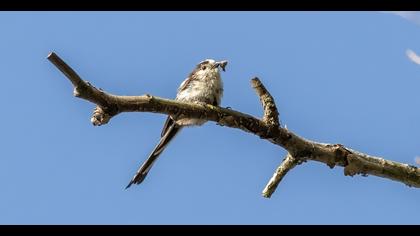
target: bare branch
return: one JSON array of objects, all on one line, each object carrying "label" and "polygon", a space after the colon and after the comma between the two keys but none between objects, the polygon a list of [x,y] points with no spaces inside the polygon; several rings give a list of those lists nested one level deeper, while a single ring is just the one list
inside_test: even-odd
[{"label": "bare branch", "polygon": [[273,193],[274,193],[278,185],[286,174],[297,165],[299,164],[299,160],[295,158],[288,153],[284,159],[273,175],[264,189],[262,193],[263,197],[270,198]]},{"label": "bare branch", "polygon": [[263,121],[270,125],[276,126],[276,127],[280,125],[279,118],[278,119],[279,114],[273,98],[266,88],[265,87],[257,77],[256,77],[251,80],[251,82],[252,86],[255,90],[260,99],[261,103],[263,107],[264,111]]},{"label": "bare branch", "polygon": [[[361,174],[366,175],[373,175],[401,182],[409,186],[420,187],[420,168],[364,154],[347,148],[340,144],[326,144],[307,140],[282,127],[274,125],[276,121],[275,105],[271,96],[266,92],[266,98],[262,100],[265,111],[271,111],[265,113],[265,121],[240,112],[215,106],[181,102],[148,95],[138,96],[119,96],[110,94],[96,88],[87,82],[83,81],[71,68],[54,53],[50,53],[48,58],[72,83],[75,88],[75,96],[89,101],[99,106],[94,112],[93,123],[98,125],[107,123],[114,116],[123,112],[149,112],[165,114],[180,118],[185,117],[203,119],[215,122],[228,127],[240,129],[258,136],[286,149],[291,156],[300,161],[310,160],[325,163],[332,169],[335,165],[345,167],[345,175]],[[258,79],[255,87],[259,95],[263,95],[266,90]]]},{"label": "bare branch", "polygon": [[[412,186],[419,187],[419,168],[412,165],[404,164],[388,160],[381,158],[372,158],[364,154],[360,153],[354,153],[347,156],[348,164],[344,169],[344,174],[347,175],[352,176],[356,174],[360,174],[366,176],[369,174],[378,176],[394,180],[403,182],[407,185],[411,187]],[[400,179],[403,177],[405,179]]]},{"label": "bare branch", "polygon": [[[55,65],[70,81],[74,85],[74,90],[73,92],[74,96],[82,98],[98,105],[100,107],[96,108],[101,111],[107,119],[102,119],[103,122],[108,122],[109,118],[117,114],[118,110],[116,104],[113,103],[112,99],[112,95],[109,95],[91,85],[88,81],[83,81],[77,73],[69,66],[57,55],[53,51],[48,55],[47,59]],[[94,117],[91,118],[93,125],[101,125],[101,123],[95,122]]]}]

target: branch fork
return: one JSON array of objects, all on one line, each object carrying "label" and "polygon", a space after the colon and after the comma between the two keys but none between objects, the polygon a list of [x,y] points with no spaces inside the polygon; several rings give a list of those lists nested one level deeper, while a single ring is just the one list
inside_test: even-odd
[{"label": "branch fork", "polygon": [[150,112],[182,117],[202,119],[215,122],[220,125],[243,130],[257,136],[283,148],[287,151],[287,155],[276,170],[261,194],[266,198],[270,198],[285,175],[295,167],[307,161],[315,161],[324,163],[331,168],[338,166],[344,167],[344,175],[349,176],[360,174],[364,176],[372,175],[400,182],[412,187],[420,188],[420,169],[414,166],[383,159],[356,151],[339,144],[329,144],[312,141],[300,137],[281,125],[277,108],[274,99],[259,79],[255,77],[251,80],[251,84],[260,99],[264,113],[261,119],[227,108],[189,103],[166,99],[146,94],[141,96],[120,96],[111,94],[95,87],[88,82],[81,79],[77,73],[52,51],[47,58],[53,64],[64,74],[74,87],[74,96],[78,97],[96,104],[91,119],[93,125],[98,126],[106,124],[115,116],[124,112]]}]

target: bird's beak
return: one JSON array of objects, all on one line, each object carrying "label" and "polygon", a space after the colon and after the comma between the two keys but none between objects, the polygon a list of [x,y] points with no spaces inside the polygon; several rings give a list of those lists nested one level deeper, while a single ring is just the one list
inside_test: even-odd
[{"label": "bird's beak", "polygon": [[220,66],[224,72],[225,70],[225,68],[228,62],[225,60],[217,62],[214,64],[214,67],[216,67]]}]

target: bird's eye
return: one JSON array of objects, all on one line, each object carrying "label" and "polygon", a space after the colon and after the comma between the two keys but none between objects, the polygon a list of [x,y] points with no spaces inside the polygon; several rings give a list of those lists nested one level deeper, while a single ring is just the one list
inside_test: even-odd
[{"label": "bird's eye", "polygon": [[204,70],[206,69],[206,66],[202,66],[201,69]]}]

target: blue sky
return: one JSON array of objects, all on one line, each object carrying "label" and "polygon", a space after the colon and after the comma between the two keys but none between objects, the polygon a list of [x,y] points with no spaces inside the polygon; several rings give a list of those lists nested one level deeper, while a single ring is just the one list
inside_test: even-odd
[{"label": "blue sky", "polygon": [[377,177],[344,177],[342,168],[329,169],[324,163],[312,162],[299,166],[287,175],[271,199],[264,199],[260,193],[285,154],[281,148],[250,134],[208,123],[201,127],[184,129],[164,152],[142,185],[123,190],[138,167],[158,141],[165,116],[151,113],[126,113],[113,118],[107,126],[95,127],[89,122],[93,104],[72,96],[72,86],[46,58],[50,51],[55,51],[85,79],[109,92],[122,95],[138,95],[146,93],[174,99],[177,87],[199,61],[208,58],[229,60],[227,71],[222,74],[226,90],[221,104],[258,117],[263,113],[258,99],[250,85],[250,78],[258,76],[276,99],[282,123],[300,136],[322,142],[341,143],[353,149],[392,160],[412,164],[420,152],[420,66],[408,60],[406,49],[420,53],[420,25],[413,18],[378,12],[1,12],[0,17],[0,77],[2,82],[0,128],[0,187],[0,224],[420,224],[420,190]]}]

